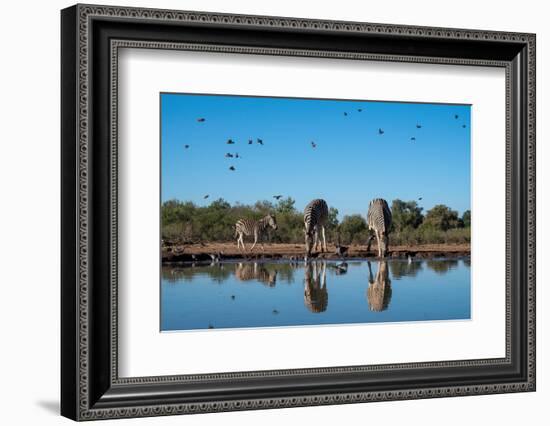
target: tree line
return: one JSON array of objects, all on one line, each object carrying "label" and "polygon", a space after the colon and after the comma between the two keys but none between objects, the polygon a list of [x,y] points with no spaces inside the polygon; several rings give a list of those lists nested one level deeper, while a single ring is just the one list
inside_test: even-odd
[{"label": "tree line", "polygon": [[[239,218],[259,219],[268,214],[275,214],[278,227],[276,232],[270,232],[269,241],[275,243],[293,243],[300,244],[304,242],[303,225],[303,213],[296,209],[294,200],[288,197],[275,203],[268,201],[259,201],[252,205],[238,204],[233,205],[222,199],[215,200],[207,206],[199,206],[189,201],[169,200],[161,205],[162,240],[179,243],[218,242],[234,241],[234,225]],[[396,245],[405,244],[470,243],[470,210],[465,211],[461,216],[454,210],[443,204],[436,205],[425,213],[416,201],[404,201],[396,199],[391,202],[392,220],[392,231],[390,235],[390,244]],[[326,227],[328,240],[335,243],[346,244],[365,244],[370,235],[365,218],[358,214],[346,215],[339,222],[337,209],[332,206],[329,210],[329,219]]]}]

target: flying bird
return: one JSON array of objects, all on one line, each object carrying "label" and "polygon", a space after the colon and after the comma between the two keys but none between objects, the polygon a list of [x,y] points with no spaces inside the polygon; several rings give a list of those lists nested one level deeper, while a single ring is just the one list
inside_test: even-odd
[{"label": "flying bird", "polygon": [[235,295],[231,295],[231,299],[234,300],[235,300]]},{"label": "flying bird", "polygon": [[362,112],[362,109],[360,108],[356,110],[359,112]]},{"label": "flying bird", "polygon": [[283,197],[282,196],[282,195],[274,195],[273,198],[277,200],[278,200]]},{"label": "flying bird", "polygon": [[419,197],[418,199],[419,201],[422,200],[422,197]]},{"label": "flying bird", "polygon": [[259,138],[257,138],[257,143],[261,145],[263,145],[263,140]]},{"label": "flying bird", "polygon": [[378,130],[378,134],[380,135],[384,134],[384,129],[383,131],[380,127]]},{"label": "flying bird", "polygon": [[234,144],[235,143],[232,139],[228,139],[227,144]]},{"label": "flying bird", "polygon": [[229,169],[229,170],[234,171],[236,170],[234,166],[230,166]]},{"label": "flying bird", "polygon": [[185,147],[183,148],[188,149],[189,147],[189,145],[187,144],[183,146]]},{"label": "flying bird", "polygon": [[317,144],[315,142],[311,141],[311,144],[312,148],[316,148],[317,146]]},{"label": "flying bird", "polygon": [[198,117],[197,122],[205,122],[205,118],[201,118],[203,117],[199,118]]},{"label": "flying bird", "polygon": [[463,123],[462,128],[466,128],[466,125],[464,124]]},{"label": "flying bird", "polygon": [[416,141],[416,138],[415,137],[411,137],[410,140],[412,141]]},{"label": "flying bird", "polygon": [[235,158],[242,158],[241,155],[240,157],[238,153],[235,153]]},{"label": "flying bird", "polygon": [[422,126],[420,124],[416,124],[416,128],[420,129]]},{"label": "flying bird", "polygon": [[458,113],[457,115],[456,113],[454,116],[455,119],[458,119],[459,117]]},{"label": "flying bird", "polygon": [[251,139],[249,139],[248,142],[249,146],[251,144],[253,144],[253,140]]},{"label": "flying bird", "polygon": [[225,156],[227,158],[233,158],[233,154],[229,153],[226,153]]},{"label": "flying bird", "polygon": [[280,313],[279,312],[277,309],[273,309],[272,313],[276,315]]},{"label": "flying bird", "polygon": [[205,199],[209,198],[209,194],[205,194],[207,195],[204,195],[203,199]]},{"label": "flying bird", "polygon": [[345,115],[343,116],[348,116],[348,113],[346,112],[342,113]]}]

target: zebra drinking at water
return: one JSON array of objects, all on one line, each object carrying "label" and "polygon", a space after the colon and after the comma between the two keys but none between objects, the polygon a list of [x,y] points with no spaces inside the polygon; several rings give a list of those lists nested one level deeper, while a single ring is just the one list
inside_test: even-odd
[{"label": "zebra drinking at water", "polygon": [[[373,200],[369,203],[369,207],[367,215],[367,224],[370,230],[374,230],[378,246],[378,257],[385,257],[388,250],[389,240],[388,235],[390,231],[392,220],[392,214],[385,199],[378,198]],[[367,250],[370,250],[370,245],[374,236],[371,235],[368,241],[368,246]]]},{"label": "zebra drinking at water", "polygon": [[321,199],[314,199],[306,207],[304,211],[305,240],[306,252],[308,256],[311,254],[312,248],[316,248],[318,243],[320,244],[319,231],[321,231],[323,240],[323,245],[322,247],[323,251],[327,251],[325,232],[325,225],[328,220],[328,207],[326,201]]},{"label": "zebra drinking at water", "polygon": [[235,237],[237,237],[237,244],[239,249],[241,244],[244,251],[246,250],[243,237],[252,235],[254,238],[254,242],[249,251],[252,251],[259,239],[263,251],[264,250],[263,241],[261,241],[267,232],[269,227],[277,231],[277,224],[274,216],[269,214],[260,220],[244,218],[237,221],[235,225]]}]

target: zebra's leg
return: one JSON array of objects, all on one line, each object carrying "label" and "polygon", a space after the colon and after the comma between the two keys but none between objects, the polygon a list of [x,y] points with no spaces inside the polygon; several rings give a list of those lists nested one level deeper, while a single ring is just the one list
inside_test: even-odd
[{"label": "zebra's leg", "polygon": [[254,234],[254,242],[251,248],[250,247],[250,251],[254,251],[253,250],[256,245],[258,240],[258,235],[256,231]]},{"label": "zebra's leg", "polygon": [[367,252],[369,252],[371,248],[371,244],[373,239],[374,239],[374,235],[371,234],[368,239],[367,242]]},{"label": "zebra's leg", "polygon": [[327,252],[326,239],[325,231],[325,227],[323,226],[321,227],[323,242],[323,252]]},{"label": "zebra's leg", "polygon": [[316,225],[314,232],[314,237],[313,235],[314,240],[313,243],[313,247],[314,251],[319,251],[318,246],[318,229]]},{"label": "zebra's leg", "polygon": [[379,257],[383,257],[382,256],[380,241],[380,235],[378,230],[375,230],[376,240],[377,238],[378,255]]},{"label": "zebra's leg", "polygon": [[240,251],[240,246],[241,234],[239,234],[241,233],[237,234],[237,247]]},{"label": "zebra's leg", "polygon": [[244,235],[242,232],[240,235],[240,242],[244,251],[246,251],[246,249],[244,241]]}]

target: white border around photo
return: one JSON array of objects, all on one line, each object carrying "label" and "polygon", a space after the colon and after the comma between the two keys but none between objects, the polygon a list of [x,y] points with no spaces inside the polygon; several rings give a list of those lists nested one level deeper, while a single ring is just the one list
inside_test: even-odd
[{"label": "white border around photo", "polygon": [[[126,377],[303,368],[505,357],[505,77],[503,68],[381,62],[137,49],[121,49],[119,59],[119,254],[118,314],[119,325],[119,377]],[[422,102],[459,103],[472,104],[472,189],[472,319],[468,321],[444,321],[228,330],[212,330],[176,333],[159,333],[159,203],[160,199],[159,92],[181,92]],[[490,174],[485,171],[487,164],[491,164]]]}]

